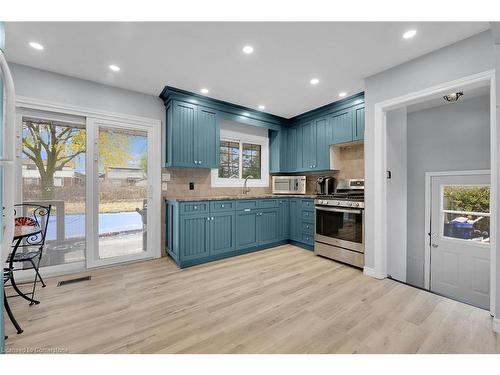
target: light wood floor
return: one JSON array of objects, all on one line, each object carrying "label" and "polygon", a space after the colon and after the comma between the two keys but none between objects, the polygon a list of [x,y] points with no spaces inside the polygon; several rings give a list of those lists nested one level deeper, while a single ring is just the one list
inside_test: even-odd
[{"label": "light wood floor", "polygon": [[56,288],[57,282],[68,277],[50,278],[47,288],[39,290],[40,305],[31,307],[19,298],[11,299],[13,309],[25,332],[17,336],[10,322],[6,320],[7,351],[21,351],[41,348],[80,353],[387,353],[485,353],[500,352],[499,338],[491,331],[491,319],[488,312],[389,280],[377,280],[364,276],[361,271],[320,257],[291,245],[280,247],[181,270],[168,258],[87,272],[93,280]]}]

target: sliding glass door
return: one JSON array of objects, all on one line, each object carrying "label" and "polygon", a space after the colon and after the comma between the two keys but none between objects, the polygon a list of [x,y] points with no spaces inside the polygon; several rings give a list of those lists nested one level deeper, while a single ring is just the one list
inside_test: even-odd
[{"label": "sliding glass door", "polygon": [[46,245],[41,262],[42,274],[77,271],[92,267],[155,257],[159,255],[159,220],[160,204],[159,173],[160,169],[159,126],[132,124],[40,111],[23,110],[18,117],[20,139],[18,156],[20,161],[17,170],[19,188],[16,203],[27,202],[52,206],[47,234]]},{"label": "sliding glass door", "polygon": [[88,266],[95,266],[153,257],[152,252],[148,245],[150,236],[147,227],[149,213],[148,208],[152,195],[152,186],[149,176],[150,162],[150,145],[152,138],[152,128],[143,127],[104,121],[90,121],[89,126],[92,130],[93,141],[90,142],[94,155],[89,167],[92,171],[92,203],[94,207],[91,226],[94,230],[90,233],[95,245],[89,253]]},{"label": "sliding glass door", "polygon": [[85,119],[46,114],[44,115],[22,116],[22,135],[20,175],[22,192],[19,201],[52,206],[47,233],[46,244],[40,266],[42,267],[67,265],[75,263],[84,263],[87,245],[85,224],[86,219],[86,136]]}]

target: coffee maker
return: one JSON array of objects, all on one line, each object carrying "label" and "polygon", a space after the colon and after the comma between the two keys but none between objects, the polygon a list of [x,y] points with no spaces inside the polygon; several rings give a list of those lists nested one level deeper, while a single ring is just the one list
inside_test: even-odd
[{"label": "coffee maker", "polygon": [[316,181],[316,194],[319,195],[331,195],[334,193],[335,189],[335,180],[333,177],[329,177],[321,176],[323,177],[318,177]]}]

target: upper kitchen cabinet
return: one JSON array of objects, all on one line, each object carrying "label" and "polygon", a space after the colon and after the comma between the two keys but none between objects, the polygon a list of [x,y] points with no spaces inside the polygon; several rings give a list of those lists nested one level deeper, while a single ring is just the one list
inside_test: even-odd
[{"label": "upper kitchen cabinet", "polygon": [[353,130],[353,140],[355,141],[364,139],[365,119],[365,109],[364,102],[363,104],[353,107],[353,119],[354,123]]},{"label": "upper kitchen cabinet", "polygon": [[274,173],[284,169],[286,136],[288,120],[277,116],[182,90],[166,86],[160,95],[166,107],[166,126],[164,134],[165,167],[217,169],[219,164],[220,134],[220,125],[222,121],[227,121],[268,129],[270,136],[270,153],[276,163],[272,164],[270,170]]},{"label": "upper kitchen cabinet", "polygon": [[332,138],[331,140],[332,144],[336,144],[349,142],[353,141],[353,130],[354,126],[352,112],[352,108],[347,108],[347,109],[340,111],[334,113],[330,115],[330,125],[332,129]]},{"label": "upper kitchen cabinet", "polygon": [[219,128],[217,122],[217,112],[213,110],[192,104],[179,101],[173,101],[167,106],[166,157],[166,166],[171,167],[204,168],[217,168],[218,160]]}]

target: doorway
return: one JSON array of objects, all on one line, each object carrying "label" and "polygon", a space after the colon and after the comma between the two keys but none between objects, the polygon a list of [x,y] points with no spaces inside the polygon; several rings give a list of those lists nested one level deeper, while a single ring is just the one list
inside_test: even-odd
[{"label": "doorway", "polygon": [[[159,126],[154,126],[146,121],[126,121],[126,118],[106,119],[37,110],[21,109],[18,118],[20,134],[18,173],[19,188],[17,200],[51,204],[53,208],[49,225],[45,251],[41,265],[41,274],[52,275],[81,271],[87,268],[152,258],[159,256],[159,242],[160,194],[159,187],[160,157]],[[27,270],[20,277],[29,277],[31,271]]]},{"label": "doorway", "polygon": [[485,309],[489,309],[490,303],[490,215],[490,176],[488,171],[480,172],[472,172],[466,174],[461,172],[443,172],[426,176],[429,193],[427,201],[429,215],[428,220],[429,235],[427,253],[428,283],[430,291],[463,302]]}]

